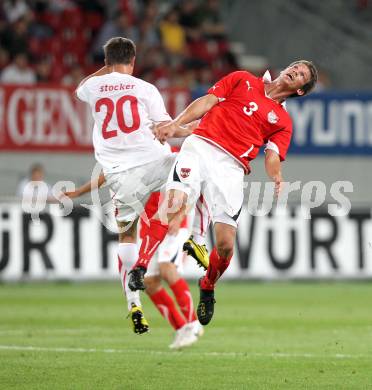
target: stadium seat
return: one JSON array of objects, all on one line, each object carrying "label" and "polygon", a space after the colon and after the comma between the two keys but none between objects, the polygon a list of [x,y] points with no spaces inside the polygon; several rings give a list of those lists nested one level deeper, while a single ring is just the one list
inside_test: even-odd
[{"label": "stadium seat", "polygon": [[87,12],[84,16],[84,25],[88,28],[94,31],[98,30],[101,26],[103,22],[103,20],[102,15],[97,12]]},{"label": "stadium seat", "polygon": [[82,13],[81,13],[80,9],[76,8],[73,8],[69,9],[65,9],[62,14],[62,22],[64,27],[78,28],[82,27],[83,21]]}]

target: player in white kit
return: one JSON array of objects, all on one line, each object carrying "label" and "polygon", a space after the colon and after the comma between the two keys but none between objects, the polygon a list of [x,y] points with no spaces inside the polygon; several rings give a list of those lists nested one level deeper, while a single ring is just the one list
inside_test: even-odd
[{"label": "player in white kit", "polygon": [[[78,98],[90,105],[94,119],[93,140],[96,160],[101,164],[106,181],[113,194],[113,201],[117,211],[116,218],[119,229],[119,237],[118,256],[122,264],[120,272],[124,290],[133,323],[135,333],[144,333],[148,331],[148,324],[144,317],[138,291],[133,292],[128,287],[127,273],[131,269],[138,257],[137,236],[137,221],[151,192],[159,190],[166,180],[174,161],[173,153],[156,139],[152,132],[152,125],[171,120],[159,91],[154,85],[132,76],[135,60],[135,44],[130,40],[119,36],[111,39],[104,45],[105,66],[82,81],[76,91]],[[188,135],[192,132],[186,127],[174,136],[179,137]]]}]

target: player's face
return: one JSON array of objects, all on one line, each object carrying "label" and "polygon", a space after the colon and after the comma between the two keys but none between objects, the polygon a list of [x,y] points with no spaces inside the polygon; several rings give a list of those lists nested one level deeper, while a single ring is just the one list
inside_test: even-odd
[{"label": "player's face", "polygon": [[309,82],[311,78],[311,74],[309,69],[306,65],[302,63],[298,63],[288,67],[281,72],[279,77],[281,80],[282,84],[284,84],[288,91],[293,93],[297,92],[298,95],[303,95],[304,93],[302,89],[301,89],[305,84]]}]

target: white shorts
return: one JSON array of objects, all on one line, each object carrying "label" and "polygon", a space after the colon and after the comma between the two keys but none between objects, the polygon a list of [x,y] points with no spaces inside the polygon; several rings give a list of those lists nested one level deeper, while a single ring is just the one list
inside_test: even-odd
[{"label": "white shorts", "polygon": [[181,228],[176,236],[167,235],[163,241],[159,246],[151,260],[146,273],[146,276],[156,276],[160,274],[160,268],[159,263],[168,263],[170,262],[175,264],[177,268],[178,272],[182,272],[182,262],[184,254],[183,249],[183,243],[187,240],[189,233],[188,228]]},{"label": "white shorts", "polygon": [[200,194],[203,194],[208,206],[213,222],[222,222],[236,227],[237,225],[244,197],[244,169],[235,159],[226,152],[203,139],[194,135],[190,135],[184,142],[168,178],[167,185],[167,190],[175,189],[185,192],[188,196],[188,204],[193,207]]},{"label": "white shorts", "polygon": [[114,173],[105,173],[105,179],[113,195],[112,198],[116,210],[115,215],[118,222],[130,222],[134,220],[143,213],[145,205],[151,193],[158,191],[165,185],[167,178],[175,160],[176,154],[174,153],[165,157],[147,164],[132,168],[122,172]]}]

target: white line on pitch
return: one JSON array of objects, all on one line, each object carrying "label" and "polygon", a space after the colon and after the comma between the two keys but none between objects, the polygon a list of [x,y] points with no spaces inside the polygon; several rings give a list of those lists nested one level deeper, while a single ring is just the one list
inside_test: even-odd
[{"label": "white line on pitch", "polygon": [[[63,328],[59,329],[41,329],[29,331],[30,330],[20,329],[0,329],[0,336],[3,335],[14,335],[31,333],[34,334],[56,334],[61,333],[74,334],[78,334],[92,331],[92,329],[90,328],[83,329],[83,328],[79,329],[79,328]],[[96,328],[98,332],[101,328]]]},{"label": "white line on pitch", "polygon": [[[189,355],[202,356],[231,357],[240,357],[247,358],[262,357],[285,358],[320,358],[343,359],[355,359],[359,358],[372,359],[372,355],[366,354],[328,354],[324,355],[320,354],[304,353],[266,353],[244,352],[195,352],[188,350],[186,354]],[[114,349],[78,348],[56,347],[16,346],[18,345],[0,345],[0,350],[26,351],[37,352],[76,353],[105,353],[109,354],[134,353],[140,353],[154,355],[174,355],[178,352],[172,351],[138,350],[136,349]]]}]

